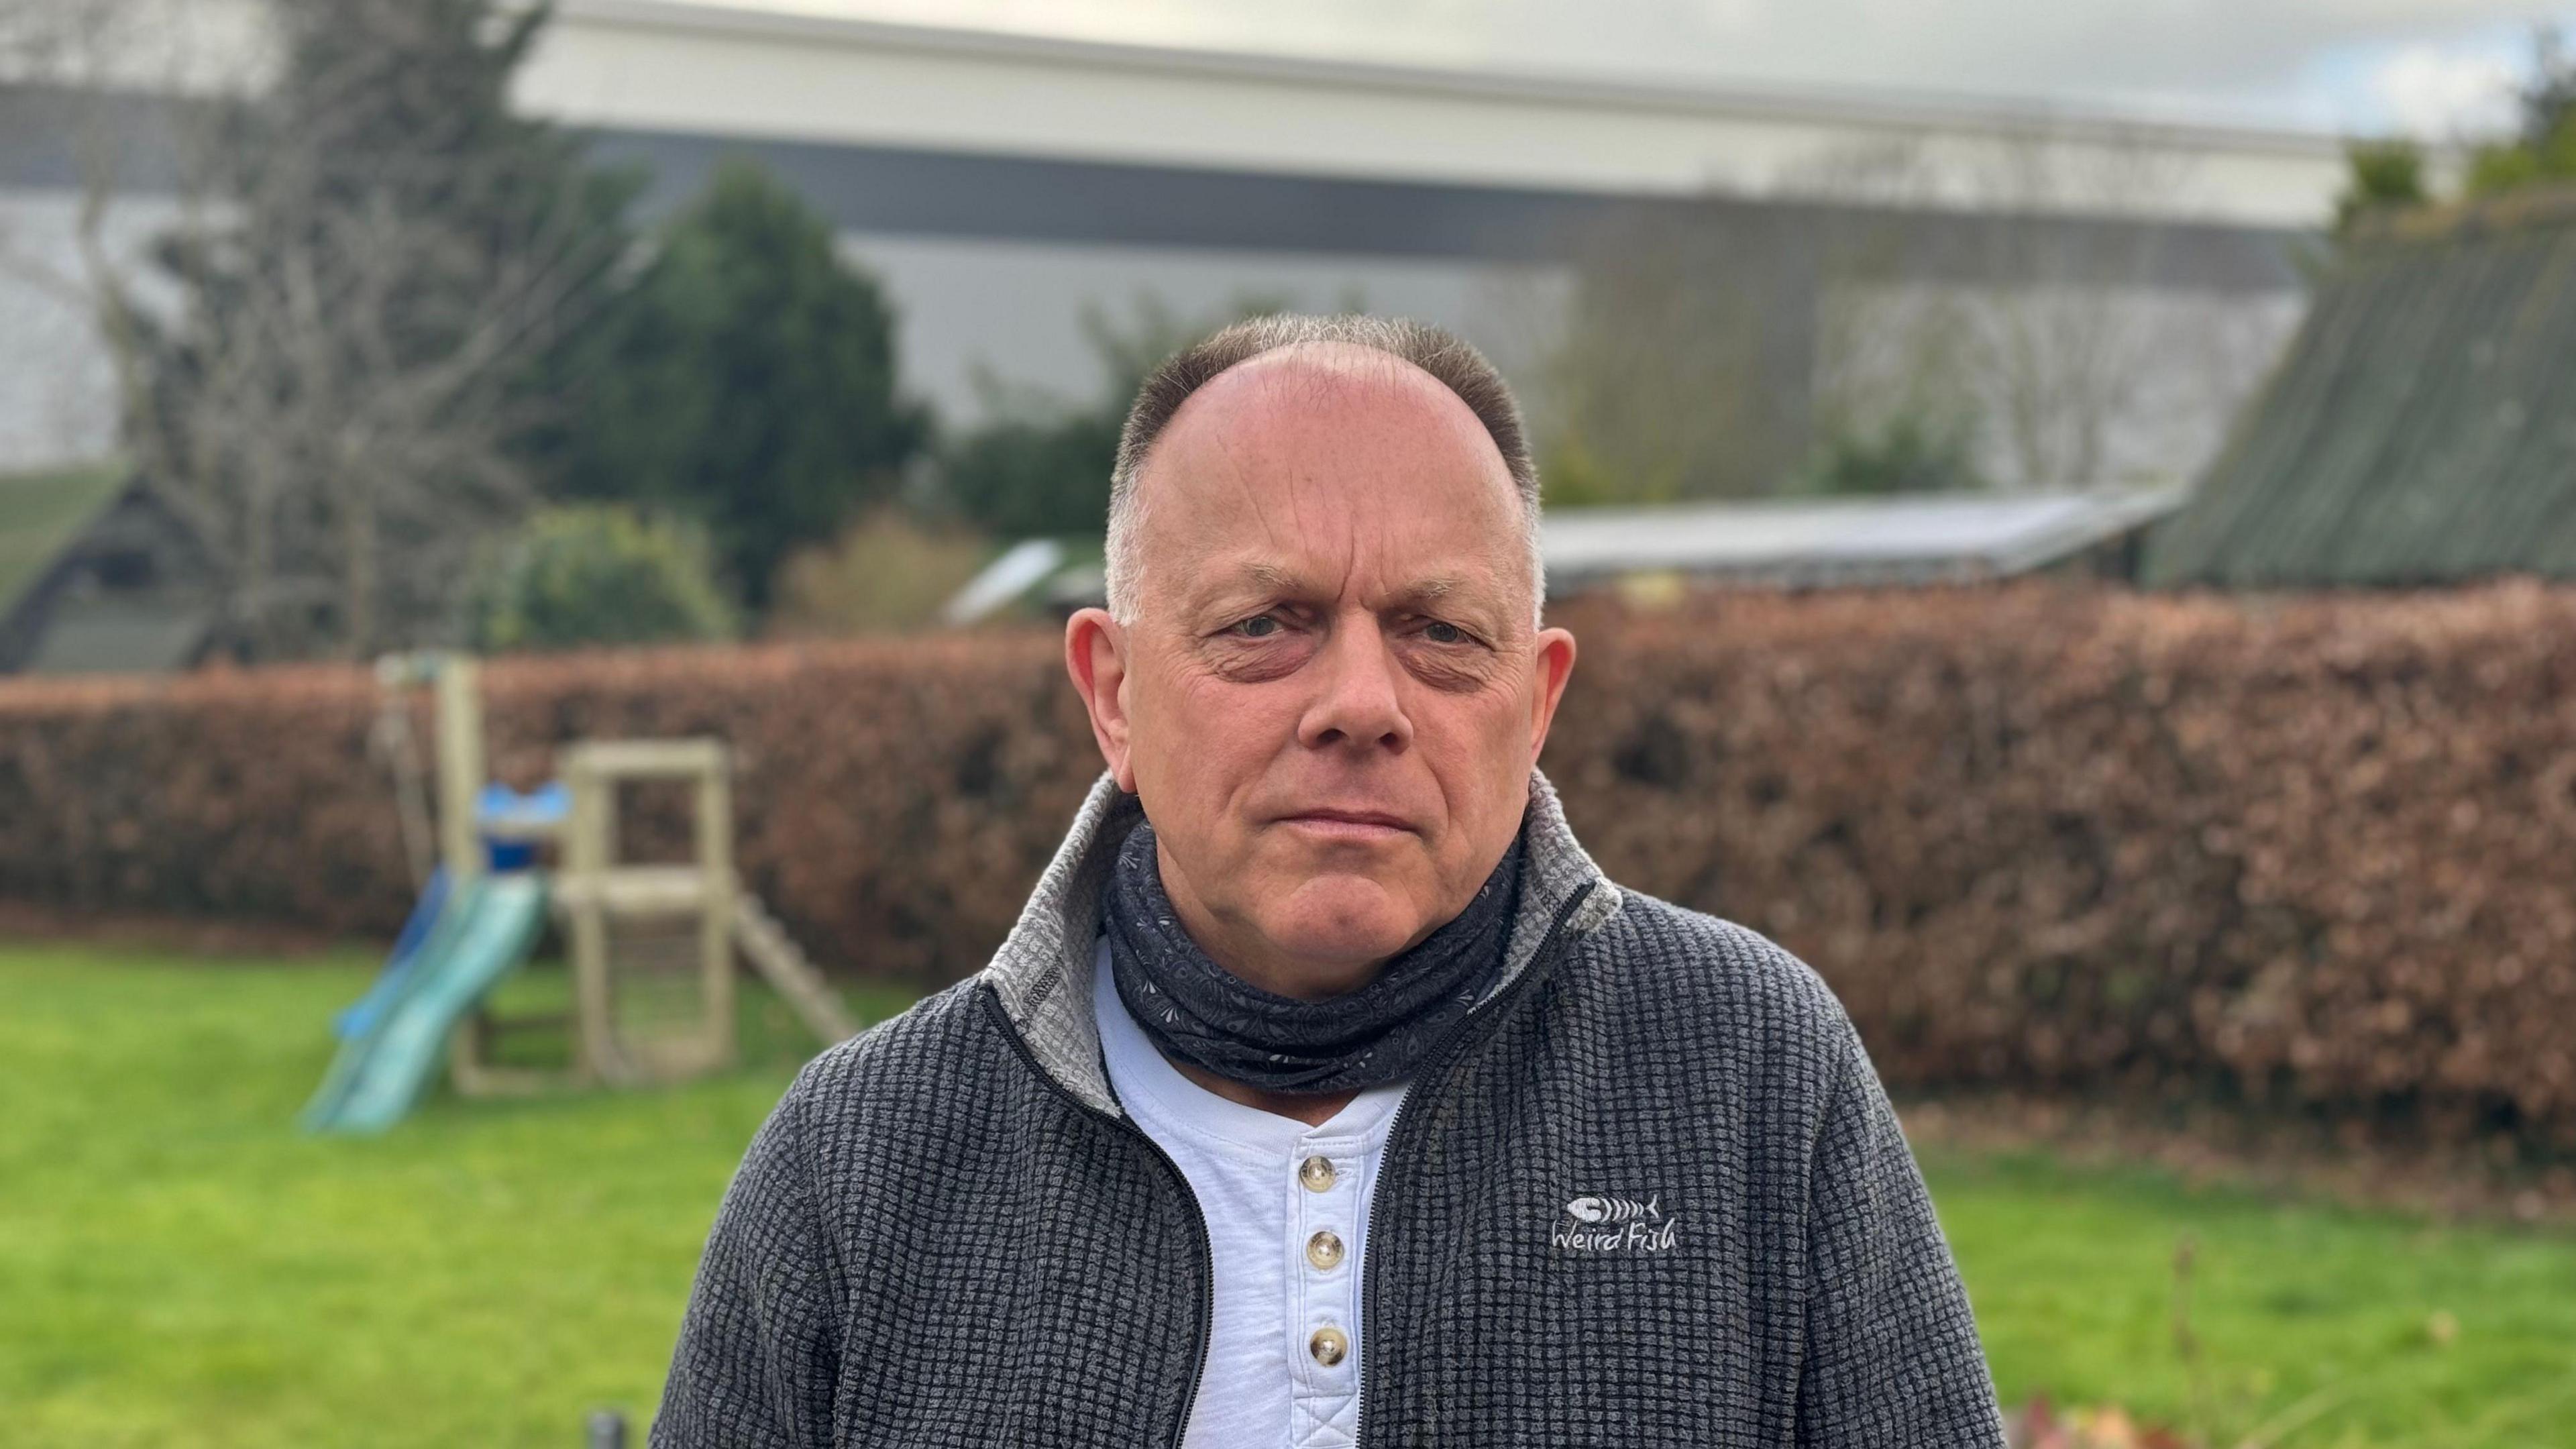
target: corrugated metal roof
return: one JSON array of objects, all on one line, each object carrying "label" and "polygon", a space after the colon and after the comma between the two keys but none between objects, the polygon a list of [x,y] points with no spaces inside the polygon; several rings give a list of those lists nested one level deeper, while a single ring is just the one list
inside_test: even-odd
[{"label": "corrugated metal roof", "polygon": [[1552,587],[1623,574],[1672,569],[1722,582],[1798,587],[1885,583],[1924,583],[2009,577],[2051,564],[2144,524],[2181,506],[2183,489],[2167,487],[2031,494],[1926,494],[1883,497],[1747,501],[1643,508],[1564,509],[1542,519],[1542,546]]},{"label": "corrugated metal roof", "polygon": [[2447,583],[2512,572],[2576,578],[2576,194],[2518,196],[2358,244],[2327,281],[2281,368],[2251,406],[2187,509],[2152,534],[2142,576],[2147,583],[2276,587]]}]

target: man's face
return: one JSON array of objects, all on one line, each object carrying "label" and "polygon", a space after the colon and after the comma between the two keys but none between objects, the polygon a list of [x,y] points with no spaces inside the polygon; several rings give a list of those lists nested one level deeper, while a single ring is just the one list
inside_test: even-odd
[{"label": "man's face", "polygon": [[1193,395],[1158,439],[1139,478],[1138,617],[1124,629],[1093,609],[1068,625],[1068,661],[1089,702],[1104,754],[1122,786],[1139,794],[1158,835],[1162,879],[1193,938],[1230,967],[1280,993],[1316,998],[1349,989],[1463,909],[1519,829],[1532,767],[1573,660],[1573,640],[1564,630],[1537,630],[1518,499],[1503,459],[1468,407],[1428,374],[1388,356],[1345,344],[1312,344],[1270,353],[1227,371]]}]

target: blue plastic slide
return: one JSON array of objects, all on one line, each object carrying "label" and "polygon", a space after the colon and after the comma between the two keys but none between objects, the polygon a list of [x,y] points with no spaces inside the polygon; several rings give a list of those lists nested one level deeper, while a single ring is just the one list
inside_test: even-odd
[{"label": "blue plastic slide", "polygon": [[361,999],[340,1011],[334,1018],[334,1035],[343,1041],[363,1035],[400,996],[407,976],[422,954],[424,946],[441,917],[451,880],[443,864],[435,868],[401,931],[377,980]]},{"label": "blue plastic slide", "polygon": [[454,1027],[495,985],[521,964],[540,936],[546,913],[546,891],[535,871],[480,875],[461,888],[448,890],[434,920],[386,996],[347,1039],[301,1119],[308,1131],[375,1134],[388,1128],[408,1112],[444,1061],[446,1044]]}]

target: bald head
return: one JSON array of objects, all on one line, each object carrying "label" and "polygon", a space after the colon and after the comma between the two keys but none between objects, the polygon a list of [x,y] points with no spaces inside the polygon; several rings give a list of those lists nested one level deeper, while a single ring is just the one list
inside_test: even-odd
[{"label": "bald head", "polygon": [[[1381,452],[1370,472],[1387,475],[1385,449],[1417,454],[1416,462],[1453,472],[1470,465],[1487,474],[1503,507],[1492,514],[1525,575],[1526,619],[1535,627],[1544,600],[1544,574],[1537,543],[1538,483],[1519,411],[1507,384],[1475,348],[1440,329],[1409,321],[1368,317],[1279,314],[1237,323],[1170,357],[1146,379],[1127,418],[1112,478],[1106,562],[1108,610],[1120,622],[1134,621],[1148,574],[1156,568],[1147,518],[1166,489],[1147,483],[1168,473],[1187,473],[1203,484],[1211,466],[1234,477],[1236,486],[1274,487],[1359,442]],[[1166,458],[1165,440],[1186,420],[1214,436],[1192,440],[1192,460]],[[1285,466],[1249,470],[1224,462],[1230,451],[1238,461],[1257,448]],[[1410,480],[1399,467],[1388,483],[1403,495]],[[1314,456],[1271,453],[1284,445],[1302,447]],[[1364,440],[1348,427],[1362,413]],[[1414,444],[1437,441],[1427,453]]]}]

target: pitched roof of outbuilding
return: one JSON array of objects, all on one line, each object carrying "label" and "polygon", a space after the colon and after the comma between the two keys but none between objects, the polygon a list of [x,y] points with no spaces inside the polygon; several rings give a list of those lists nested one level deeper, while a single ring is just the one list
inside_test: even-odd
[{"label": "pitched roof of outbuilding", "polygon": [[2186,507],[2152,534],[2141,577],[2145,583],[2267,587],[2436,584],[2515,572],[2576,578],[2576,193],[2535,194],[2387,224],[2352,244],[2325,279],[2299,336]]},{"label": "pitched roof of outbuilding", "polygon": [[106,463],[0,476],[0,618],[5,616],[89,523],[111,504],[132,474],[122,464]]}]

